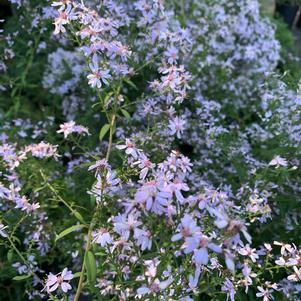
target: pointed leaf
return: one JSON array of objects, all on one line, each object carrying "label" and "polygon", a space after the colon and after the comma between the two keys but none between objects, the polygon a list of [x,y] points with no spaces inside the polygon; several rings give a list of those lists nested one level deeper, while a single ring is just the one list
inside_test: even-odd
[{"label": "pointed leaf", "polygon": [[76,212],[75,210],[74,215],[81,223],[85,224],[85,222],[81,214],[77,211]]},{"label": "pointed leaf", "polygon": [[13,277],[13,280],[17,281],[21,281],[29,278],[33,275],[29,274],[26,274],[28,275],[21,275]]},{"label": "pointed leaf", "polygon": [[99,138],[101,142],[102,140],[109,130],[110,128],[110,124],[105,124],[101,129],[99,134]]},{"label": "pointed leaf", "polygon": [[11,249],[10,249],[7,254],[7,259],[10,263],[13,259],[13,257],[14,251]]},{"label": "pointed leaf", "polygon": [[72,226],[68,228],[63,231],[58,235],[57,235],[55,240],[56,242],[60,239],[69,234],[73,232],[81,229],[87,226],[83,225],[75,225],[73,226]]},{"label": "pointed leaf", "polygon": [[137,91],[138,91],[138,89],[136,85],[130,80],[125,78],[124,81]]},{"label": "pointed leaf", "polygon": [[90,284],[94,286],[96,279],[97,272],[96,267],[96,261],[94,256],[92,252],[90,250],[86,255],[85,265],[87,273],[87,277]]},{"label": "pointed leaf", "polygon": [[131,117],[129,113],[125,110],[121,108],[121,111],[125,118],[129,121],[131,121]]},{"label": "pointed leaf", "polygon": [[77,272],[73,274],[73,280],[75,278],[79,278],[81,276],[81,272]]}]

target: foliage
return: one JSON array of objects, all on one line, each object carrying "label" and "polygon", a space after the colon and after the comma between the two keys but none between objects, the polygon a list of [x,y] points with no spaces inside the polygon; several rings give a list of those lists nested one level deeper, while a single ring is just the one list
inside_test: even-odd
[{"label": "foliage", "polygon": [[195,0],[181,1],[141,0],[137,1],[89,0],[83,1],[11,0],[15,14],[6,20],[0,39],[0,123],[0,293],[3,300],[137,300],[253,300],[257,299],[300,300],[301,261],[300,236],[300,189],[301,93],[298,65],[293,53],[293,38],[281,21],[271,21],[260,14],[258,1]]}]

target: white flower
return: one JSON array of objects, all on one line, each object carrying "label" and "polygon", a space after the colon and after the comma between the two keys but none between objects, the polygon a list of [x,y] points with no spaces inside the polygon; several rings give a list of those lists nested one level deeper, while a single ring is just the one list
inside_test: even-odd
[{"label": "white flower", "polygon": [[265,289],[259,286],[256,288],[260,291],[257,293],[256,292],[256,297],[263,297],[263,301],[268,301],[270,299],[274,299],[274,298],[271,294],[272,290]]},{"label": "white flower", "polygon": [[287,167],[288,164],[286,159],[283,158],[279,156],[276,156],[270,161],[269,166],[276,166],[276,168],[279,168],[280,166]]},{"label": "white flower", "polygon": [[7,237],[8,236],[5,230],[7,227],[8,229],[8,226],[4,226],[1,222],[0,225],[0,235],[3,237]]},{"label": "white flower", "polygon": [[294,271],[294,274],[289,275],[287,278],[288,280],[293,281],[300,281],[301,279],[301,269],[299,269],[295,266],[293,267]]},{"label": "white flower", "polygon": [[135,146],[135,145],[130,139],[126,139],[126,141],[124,145],[117,145],[116,147],[121,150],[125,149],[125,153],[128,155],[130,155],[135,159],[137,159],[138,155],[138,151]]},{"label": "white flower", "polygon": [[68,0],[63,0],[61,1],[55,1],[50,5],[53,6],[60,6],[60,9],[64,9],[66,5],[70,3],[72,1]]},{"label": "white flower", "polygon": [[73,289],[72,288],[71,285],[67,282],[65,281],[69,281],[73,279],[73,275],[71,271],[67,271],[69,270],[66,268],[64,268],[62,272],[56,275],[55,275],[51,273],[48,276],[45,287],[48,293],[50,293],[54,291],[59,287],[61,287],[62,291],[65,293],[69,290]]},{"label": "white flower", "polygon": [[101,88],[102,86],[102,82],[107,85],[110,83],[107,81],[113,77],[109,74],[109,70],[102,70],[100,69],[96,60],[93,60],[93,64],[90,64],[89,66],[91,70],[92,74],[91,72],[87,77],[89,79],[88,84],[93,88],[98,87],[96,88]]},{"label": "white flower", "polygon": [[282,257],[279,258],[279,259],[275,261],[276,264],[280,266],[285,266],[286,264],[286,262],[284,258]]},{"label": "white flower", "polygon": [[95,243],[96,241],[96,243],[101,245],[101,247],[105,247],[107,245],[112,243],[113,241],[110,235],[110,234],[106,228],[100,228],[98,232],[93,234],[94,237],[92,242]]},{"label": "white flower", "polygon": [[90,135],[89,131],[87,128],[80,125],[75,125],[77,124],[73,121],[70,121],[60,125],[60,130],[57,131],[57,133],[62,133],[64,134],[64,138],[66,138],[72,133],[85,134]]},{"label": "white flower", "polygon": [[289,244],[281,243],[283,242],[274,241],[274,245],[282,246],[281,247],[281,255],[282,255],[286,256],[288,253],[292,253],[294,251],[293,247]]},{"label": "white flower", "polygon": [[96,164],[91,165],[88,169],[88,171],[96,170],[95,175],[97,176],[99,172],[99,171],[103,170],[108,169],[108,163],[106,159],[100,159],[102,160],[98,160],[94,163]]},{"label": "white flower", "polygon": [[149,169],[153,169],[155,166],[155,164],[150,161],[142,152],[139,157],[138,161],[134,162],[134,165],[138,165],[138,166],[140,169],[140,173],[139,178],[143,180],[145,179],[149,171]]},{"label": "white flower", "polygon": [[67,5],[66,7],[64,6],[63,5],[59,11],[59,16],[56,18],[54,23],[55,27],[54,34],[56,35],[62,32],[63,33],[67,32],[66,31],[66,28],[65,30],[64,25],[66,25],[70,23],[70,20],[72,20],[76,18],[74,14],[73,12],[72,14],[72,7],[71,5]]},{"label": "white flower", "polygon": [[108,169],[106,173],[104,178],[99,174],[97,174],[97,181],[90,192],[87,193],[92,194],[96,196],[96,200],[99,204],[102,200],[102,196],[114,191],[118,190],[118,187],[120,183],[120,179],[116,177],[116,173],[115,172]]},{"label": "white flower", "polygon": [[246,256],[250,257],[253,263],[257,262],[256,261],[259,257],[257,253],[256,254],[256,249],[252,249],[249,245],[247,245],[243,248],[238,249],[238,253],[244,256]]},{"label": "white flower", "polygon": [[60,130],[57,131],[57,133],[62,133],[64,134],[64,138],[67,138],[69,134],[71,134],[73,131],[75,124],[75,122],[73,121],[71,121],[60,125]]}]

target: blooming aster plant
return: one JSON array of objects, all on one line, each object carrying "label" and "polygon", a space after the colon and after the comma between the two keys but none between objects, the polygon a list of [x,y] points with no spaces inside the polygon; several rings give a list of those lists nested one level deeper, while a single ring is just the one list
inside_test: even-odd
[{"label": "blooming aster plant", "polygon": [[[28,31],[28,61],[19,77],[0,87],[15,103],[3,119],[0,131],[0,255],[9,276],[23,288],[22,300],[74,300],[168,300],[172,301],[211,300],[300,300],[301,258],[298,221],[300,216],[300,177],[298,167],[300,158],[300,89],[292,91],[276,73],[279,56],[279,43],[274,37],[274,29],[270,22],[260,15],[258,0],[220,1],[103,0],[38,2],[25,0],[16,2],[21,23],[20,30]],[[4,31],[3,50],[0,67],[10,79],[15,50],[19,59],[18,34]],[[21,104],[29,103],[37,86],[47,95],[45,102],[33,101],[47,117],[45,120],[18,118]],[[35,56],[45,63],[35,82],[31,83],[28,74],[35,75]]]}]

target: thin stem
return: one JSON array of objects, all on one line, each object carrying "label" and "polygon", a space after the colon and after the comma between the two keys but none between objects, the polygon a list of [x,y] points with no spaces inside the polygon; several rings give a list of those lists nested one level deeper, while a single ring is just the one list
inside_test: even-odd
[{"label": "thin stem", "polygon": [[36,276],[37,279],[42,282],[38,275],[32,270],[31,266],[30,266],[25,258],[18,249],[10,237],[9,235],[7,238],[10,244],[20,258],[23,262],[28,268],[31,274]]},{"label": "thin stem", "polygon": [[27,262],[27,261],[15,245],[11,238],[9,236],[7,237],[11,245],[18,255],[22,260],[26,266],[30,269],[30,267]]},{"label": "thin stem", "polygon": [[10,235],[10,237],[14,237],[13,236],[17,229],[27,217],[26,213],[25,215],[23,215],[21,219],[20,218],[19,222],[17,222],[12,231]]},{"label": "thin stem", "polygon": [[74,296],[74,301],[78,301],[83,287],[84,275],[85,271],[86,255],[89,250],[90,250],[92,233],[93,225],[94,227],[93,221],[90,225],[88,233],[88,236],[86,245],[84,257],[81,270],[81,274],[79,280],[75,297]]},{"label": "thin stem", "polygon": [[112,147],[113,136],[113,132],[116,116],[117,115],[113,114],[112,117],[110,125],[109,142],[106,156],[106,160],[108,161],[110,156],[110,154]]},{"label": "thin stem", "polygon": [[[80,297],[83,287],[84,278],[85,270],[85,266],[87,254],[89,251],[91,247],[92,237],[92,231],[96,223],[96,221],[100,207],[99,203],[95,208],[91,222],[89,226],[87,241],[81,270],[81,273],[78,284],[75,297],[74,297],[73,301],[78,301]],[[113,139],[113,134],[116,118],[116,108],[115,108],[110,121],[109,143],[106,155],[106,160],[108,161],[109,159],[112,147]],[[119,84],[119,86],[115,92],[115,100],[116,102],[121,87]],[[101,199],[103,196],[103,189],[101,192]],[[107,112],[105,111],[106,115],[108,119],[109,120]]]},{"label": "thin stem", "polygon": [[[79,280],[75,297],[74,297],[73,301],[78,301],[82,291],[84,278],[86,258],[87,254],[91,247],[92,233],[92,231],[94,227],[96,218],[98,213],[99,205],[98,205],[95,210],[89,228],[86,246],[81,270],[81,274]],[[112,118],[110,124],[109,143],[106,156],[106,160],[109,160],[110,153],[112,148],[113,135],[113,131],[115,123],[116,115],[114,114],[113,113]]]}]

